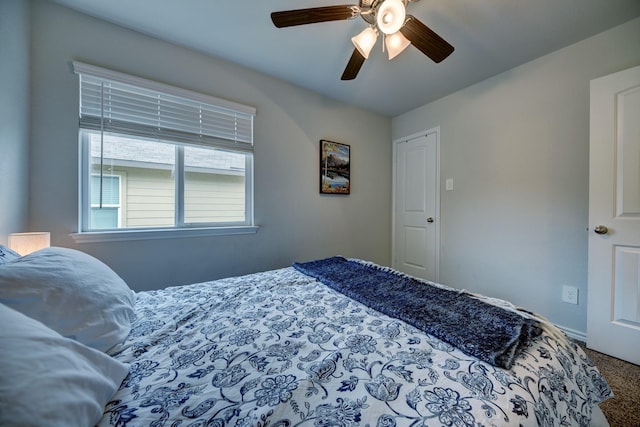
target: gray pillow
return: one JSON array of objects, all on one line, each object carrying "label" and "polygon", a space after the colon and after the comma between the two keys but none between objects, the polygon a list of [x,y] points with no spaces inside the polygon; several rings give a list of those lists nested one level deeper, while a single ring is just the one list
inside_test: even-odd
[{"label": "gray pillow", "polygon": [[90,255],[71,249],[56,247],[43,249],[5,263],[0,269],[0,302],[42,323],[65,337],[74,339],[86,345],[105,352],[114,346],[123,342],[130,332],[135,294],[119,276],[105,264]]},{"label": "gray pillow", "polygon": [[3,245],[0,245],[0,265],[2,265],[10,261],[15,259],[20,258],[21,255],[7,247]]},{"label": "gray pillow", "polygon": [[95,426],[102,416],[104,408],[128,373],[128,366],[99,351],[62,336],[39,322],[26,316],[19,312],[0,304],[0,397],[0,426],[19,426],[80,427]]}]

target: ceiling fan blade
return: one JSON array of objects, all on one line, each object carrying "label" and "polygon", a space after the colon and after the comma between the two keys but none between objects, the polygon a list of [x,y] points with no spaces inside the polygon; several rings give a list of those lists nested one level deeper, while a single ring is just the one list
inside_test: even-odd
[{"label": "ceiling fan blade", "polygon": [[408,19],[400,30],[403,36],[409,40],[413,45],[435,62],[439,63],[447,57],[454,51],[454,47],[416,18],[408,14]]},{"label": "ceiling fan blade", "polygon": [[351,80],[355,79],[359,71],[366,59],[358,50],[359,49],[354,49],[354,50],[345,69],[341,78],[341,80]]},{"label": "ceiling fan blade", "polygon": [[359,8],[355,5],[337,5],[335,6],[328,6],[312,8],[292,10],[275,12],[271,13],[271,18],[275,26],[279,28],[316,23],[350,19],[356,17],[359,13]]}]

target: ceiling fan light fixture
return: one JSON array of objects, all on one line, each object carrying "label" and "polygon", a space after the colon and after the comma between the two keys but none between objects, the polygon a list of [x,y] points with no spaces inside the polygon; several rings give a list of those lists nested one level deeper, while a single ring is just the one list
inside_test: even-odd
[{"label": "ceiling fan light fixture", "polygon": [[357,35],[352,38],[352,42],[361,55],[367,59],[371,51],[377,40],[378,35],[376,30],[372,27],[368,27]]},{"label": "ceiling fan light fixture", "polygon": [[397,32],[392,34],[385,37],[385,43],[386,49],[388,53],[388,59],[391,60],[403,51],[410,45],[410,41],[406,38],[399,32]]},{"label": "ceiling fan light fixture", "polygon": [[360,16],[369,27],[357,35],[351,38],[354,48],[340,80],[354,80],[365,61],[369,56],[377,41],[379,33],[383,33],[382,50],[384,54],[385,47],[390,61],[406,49],[409,43],[436,63],[443,61],[454,51],[454,47],[415,17],[407,14],[406,9],[409,4],[418,0],[359,0],[359,4],[348,4],[329,6],[322,6],[300,9],[296,9],[272,12],[271,19],[276,27],[280,28],[334,21],[347,20]]},{"label": "ceiling fan light fixture", "polygon": [[401,0],[386,0],[378,7],[376,22],[379,29],[385,34],[390,35],[395,33],[400,30],[404,23],[406,15],[406,12],[404,4]]}]

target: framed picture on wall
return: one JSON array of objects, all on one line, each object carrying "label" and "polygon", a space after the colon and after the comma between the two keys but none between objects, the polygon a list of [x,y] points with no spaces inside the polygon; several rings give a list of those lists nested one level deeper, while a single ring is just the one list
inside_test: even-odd
[{"label": "framed picture on wall", "polygon": [[350,194],[350,145],[324,140],[320,140],[320,194],[341,194],[346,195]]}]

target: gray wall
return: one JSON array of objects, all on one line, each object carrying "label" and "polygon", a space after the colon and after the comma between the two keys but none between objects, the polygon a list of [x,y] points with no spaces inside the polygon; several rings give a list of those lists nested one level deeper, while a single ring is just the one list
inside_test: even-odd
[{"label": "gray wall", "polygon": [[[440,281],[452,286],[507,299],[543,314],[558,324],[581,333],[586,331],[588,186],[589,124],[589,83],[591,79],[640,64],[640,18],[523,65],[392,119],[392,133],[395,140],[439,125],[441,132],[441,236],[442,248]],[[562,284],[578,286],[580,298],[577,306],[561,302]],[[444,191],[445,178],[454,178],[454,191]]]},{"label": "gray wall", "polygon": [[28,213],[29,169],[29,15],[28,4],[20,0],[2,0],[0,4],[0,244],[6,244],[8,234],[27,230]]},{"label": "gray wall", "polygon": [[[296,260],[306,260],[338,254],[363,258],[387,265],[390,261],[391,145],[391,119],[337,103],[327,98],[233,64],[145,36],[45,1],[32,2],[32,116],[30,218],[32,227],[52,232],[52,245],[77,248],[98,257],[119,273],[136,290],[182,284],[285,266]],[[77,231],[78,211],[78,177],[77,78],[69,68],[73,59],[224,98],[256,107],[255,133],[255,219],[260,228],[257,234],[183,239],[76,244],[69,234]],[[327,139],[352,145],[352,194],[348,196],[322,196],[318,195],[319,139]]]}]

